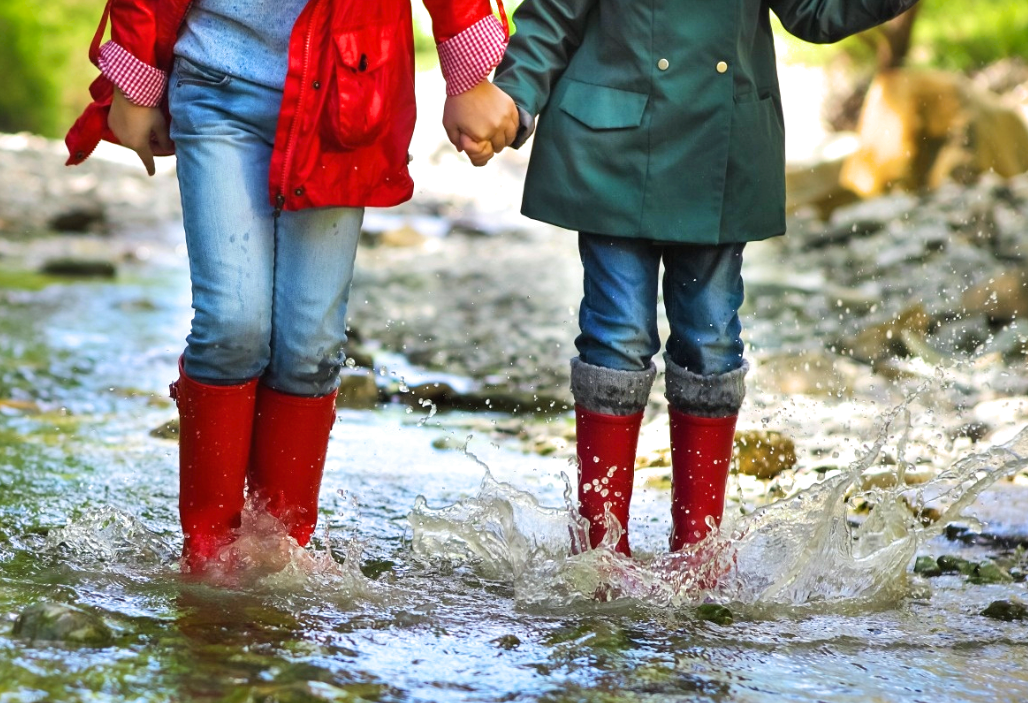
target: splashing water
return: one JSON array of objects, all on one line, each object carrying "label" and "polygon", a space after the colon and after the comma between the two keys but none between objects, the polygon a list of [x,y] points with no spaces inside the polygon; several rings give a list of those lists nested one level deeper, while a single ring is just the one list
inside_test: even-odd
[{"label": "splashing water", "polygon": [[[249,499],[243,510],[241,524],[233,541],[221,548],[202,575],[185,575],[188,580],[219,586],[288,593],[306,590],[331,592],[335,601],[384,603],[390,595],[390,586],[370,579],[359,570],[364,543],[355,535],[344,541],[341,560],[331,550],[332,538],[326,525],[322,541],[325,547],[308,549],[300,546],[289,534],[287,526]],[[45,551],[79,563],[100,562],[138,569],[142,562],[169,569],[178,568],[178,549],[167,539],[153,531],[138,519],[108,505],[87,512],[48,534],[44,547]]]},{"label": "splashing water", "polygon": [[[1002,446],[964,457],[932,481],[919,486],[912,501],[900,474],[894,488],[862,489],[862,475],[882,451],[890,424],[906,414],[903,405],[892,412],[873,447],[849,469],[746,515],[726,516],[721,528],[702,542],[677,553],[626,558],[610,550],[621,532],[615,520],[608,515],[609,532],[600,548],[582,551],[582,525],[571,505],[569,484],[562,508],[544,507],[530,494],[494,479],[487,469],[477,496],[432,510],[420,496],[408,518],[413,528],[412,549],[421,560],[465,561],[490,578],[510,580],[519,604],[557,609],[576,602],[622,600],[663,607],[708,601],[737,604],[757,610],[767,606],[808,607],[830,610],[864,609],[894,603],[910,591],[907,569],[919,546],[955,521],[974,522],[960,515],[989,485],[1028,466],[1028,428]],[[919,516],[928,496],[943,507],[940,518],[926,527]],[[850,504],[857,495],[875,507],[862,523],[852,520]]]}]

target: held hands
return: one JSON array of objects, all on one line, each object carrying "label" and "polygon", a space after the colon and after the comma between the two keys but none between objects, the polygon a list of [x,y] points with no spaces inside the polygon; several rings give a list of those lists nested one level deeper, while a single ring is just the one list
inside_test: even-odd
[{"label": "held hands", "polygon": [[474,166],[483,166],[497,153],[513,142],[517,134],[519,121],[517,108],[509,96],[486,79],[473,88],[460,94],[447,96],[443,113],[443,124],[450,141],[458,150],[466,153]]},{"label": "held hands", "polygon": [[154,153],[157,146],[157,153],[171,153],[172,147],[168,127],[163,114],[159,108],[138,106],[129,101],[120,89],[115,88],[108,120],[108,126],[122,145],[136,152],[150,176],[155,175]]}]

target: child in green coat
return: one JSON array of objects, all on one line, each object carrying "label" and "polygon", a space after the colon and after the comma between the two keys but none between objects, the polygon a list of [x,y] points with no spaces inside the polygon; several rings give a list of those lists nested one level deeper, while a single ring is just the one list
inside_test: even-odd
[{"label": "child in green coat", "polygon": [[[670,327],[664,355],[673,470],[671,551],[701,540],[720,523],[737,416],[744,398],[746,370],[738,311],[743,301],[742,256],[745,244],[785,233],[784,128],[770,16],[772,10],[789,32],[810,42],[829,43],[889,20],[913,6],[917,0],[701,0],[680,3],[649,0],[524,0],[514,15],[516,29],[494,80],[528,116],[539,116],[521,210],[526,216],[577,231],[585,278],[577,350],[571,366],[571,388],[576,404],[579,512],[589,523],[590,545],[598,546],[607,533],[608,514],[620,524],[620,537],[609,537],[616,551],[630,555],[627,528],[639,429],[656,371],[658,284],[663,286],[664,305]],[[484,156],[468,142],[462,146],[477,164]]]}]

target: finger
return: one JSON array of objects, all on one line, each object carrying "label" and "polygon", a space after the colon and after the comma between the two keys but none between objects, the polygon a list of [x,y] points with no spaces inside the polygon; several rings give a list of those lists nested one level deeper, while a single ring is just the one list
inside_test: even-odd
[{"label": "finger", "polygon": [[508,117],[504,130],[505,146],[508,146],[516,139],[519,127],[519,116],[516,107],[512,107],[512,113]]},{"label": "finger", "polygon": [[148,148],[143,148],[135,149],[140,158],[149,176],[155,175],[155,165],[152,151]]},{"label": "finger", "polygon": [[479,141],[464,133],[460,133],[458,150],[463,151],[468,154],[469,157],[483,153],[486,149],[491,150],[493,146],[487,141]]},{"label": "finger", "polygon": [[458,152],[463,150],[461,142],[462,134],[458,127],[455,126],[451,127],[446,127],[447,136],[449,140],[456,148]]}]

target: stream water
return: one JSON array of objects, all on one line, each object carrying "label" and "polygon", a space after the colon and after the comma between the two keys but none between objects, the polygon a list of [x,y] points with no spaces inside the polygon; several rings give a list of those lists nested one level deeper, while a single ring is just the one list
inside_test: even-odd
[{"label": "stream water", "polygon": [[[1028,459],[1028,434],[963,458],[908,500],[930,499],[945,513],[938,527],[923,527],[894,491],[878,490],[865,496],[877,506],[864,521],[854,521],[846,503],[862,465],[827,476],[796,495],[729,516],[721,538],[683,555],[666,555],[667,492],[640,485],[633,506],[634,562],[601,550],[572,555],[577,527],[568,508],[567,462],[522,453],[455,431],[419,410],[340,411],[332,436],[321,503],[323,529],[309,551],[292,550],[272,526],[251,515],[240,548],[260,562],[249,574],[217,583],[190,580],[178,574],[176,444],[148,433],[175,415],[166,393],[189,321],[188,289],[182,265],[155,265],[124,273],[116,283],[69,283],[6,293],[0,316],[0,427],[0,614],[0,702],[61,701],[538,701],[983,702],[1028,700],[1028,633],[1023,622],[985,618],[980,613],[991,601],[1024,597],[1024,583],[976,584],[956,573],[925,580],[911,571],[915,556],[949,554],[977,561],[1010,547],[987,541],[948,539],[941,527],[971,507],[994,506],[1010,534],[1026,534],[1028,495],[1011,483],[997,493],[993,482],[1022,469]],[[110,637],[93,645],[46,641],[15,634],[16,615],[39,603],[58,603],[102,617]],[[704,619],[700,605],[727,605],[732,622]],[[434,450],[432,442],[449,433],[466,446],[462,452]],[[695,565],[712,563],[716,578]]]}]

